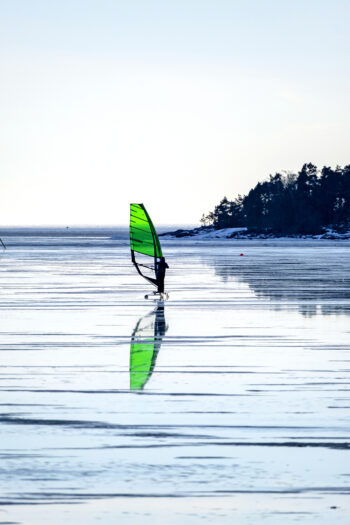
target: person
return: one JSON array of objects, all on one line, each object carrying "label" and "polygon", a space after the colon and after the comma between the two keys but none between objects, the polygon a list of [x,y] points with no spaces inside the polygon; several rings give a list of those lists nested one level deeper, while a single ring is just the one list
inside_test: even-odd
[{"label": "person", "polygon": [[157,292],[160,294],[164,293],[164,285],[166,269],[170,268],[166,262],[164,257],[162,257],[158,263],[156,265],[156,274],[157,288]]}]

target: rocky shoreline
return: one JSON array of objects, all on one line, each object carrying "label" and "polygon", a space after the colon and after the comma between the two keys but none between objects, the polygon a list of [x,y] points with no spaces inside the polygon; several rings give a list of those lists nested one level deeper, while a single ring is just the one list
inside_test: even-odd
[{"label": "rocky shoreline", "polygon": [[216,229],[211,226],[203,226],[198,228],[188,229],[178,229],[174,231],[166,232],[159,235],[164,238],[169,239],[195,238],[199,240],[222,239],[280,239],[284,238],[291,239],[316,239],[339,240],[350,240],[350,228],[340,229],[328,227],[323,228],[323,232],[318,234],[297,234],[277,233],[270,231],[258,231],[253,229],[243,228],[232,228]]}]

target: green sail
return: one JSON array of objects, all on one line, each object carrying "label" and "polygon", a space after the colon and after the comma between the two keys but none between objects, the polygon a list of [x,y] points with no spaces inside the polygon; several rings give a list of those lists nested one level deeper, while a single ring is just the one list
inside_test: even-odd
[{"label": "green sail", "polygon": [[165,322],[164,306],[159,304],[155,310],[145,316],[140,318],[133,332],[130,347],[130,390],[139,390],[143,389],[153,372],[157,356],[164,336],[167,329]]},{"label": "green sail", "polygon": [[131,343],[130,352],[130,390],[142,390],[152,373],[155,361],[157,348],[153,339],[148,342],[144,341],[143,343]]},{"label": "green sail", "polygon": [[130,244],[131,250],[139,253],[157,258],[162,258],[163,256],[159,240],[152,222],[143,204],[130,204]]}]

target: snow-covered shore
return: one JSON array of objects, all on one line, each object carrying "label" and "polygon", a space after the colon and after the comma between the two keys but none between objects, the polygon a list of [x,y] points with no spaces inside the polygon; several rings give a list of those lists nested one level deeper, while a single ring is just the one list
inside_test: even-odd
[{"label": "snow-covered shore", "polygon": [[187,239],[205,240],[218,239],[284,239],[282,238],[291,239],[291,238],[298,239],[317,239],[340,240],[350,240],[350,229],[340,232],[330,228],[324,228],[323,233],[314,235],[297,234],[283,235],[278,235],[270,232],[262,233],[255,232],[244,227],[236,228],[215,229],[211,226],[207,227],[200,227],[192,229],[180,229],[160,234],[163,239]]}]

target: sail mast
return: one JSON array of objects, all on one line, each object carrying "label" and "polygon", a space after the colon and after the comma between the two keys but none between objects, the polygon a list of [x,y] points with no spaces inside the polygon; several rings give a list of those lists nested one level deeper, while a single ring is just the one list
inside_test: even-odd
[{"label": "sail mast", "polygon": [[[130,239],[131,259],[138,273],[157,288],[157,293],[164,294],[164,287],[165,271],[168,266],[163,256],[161,246],[156,231],[149,215],[144,205],[133,203],[130,206]],[[153,258],[153,264],[147,262],[147,256]],[[146,256],[146,265],[141,261],[143,256]],[[144,269],[149,272],[148,276]]]}]

